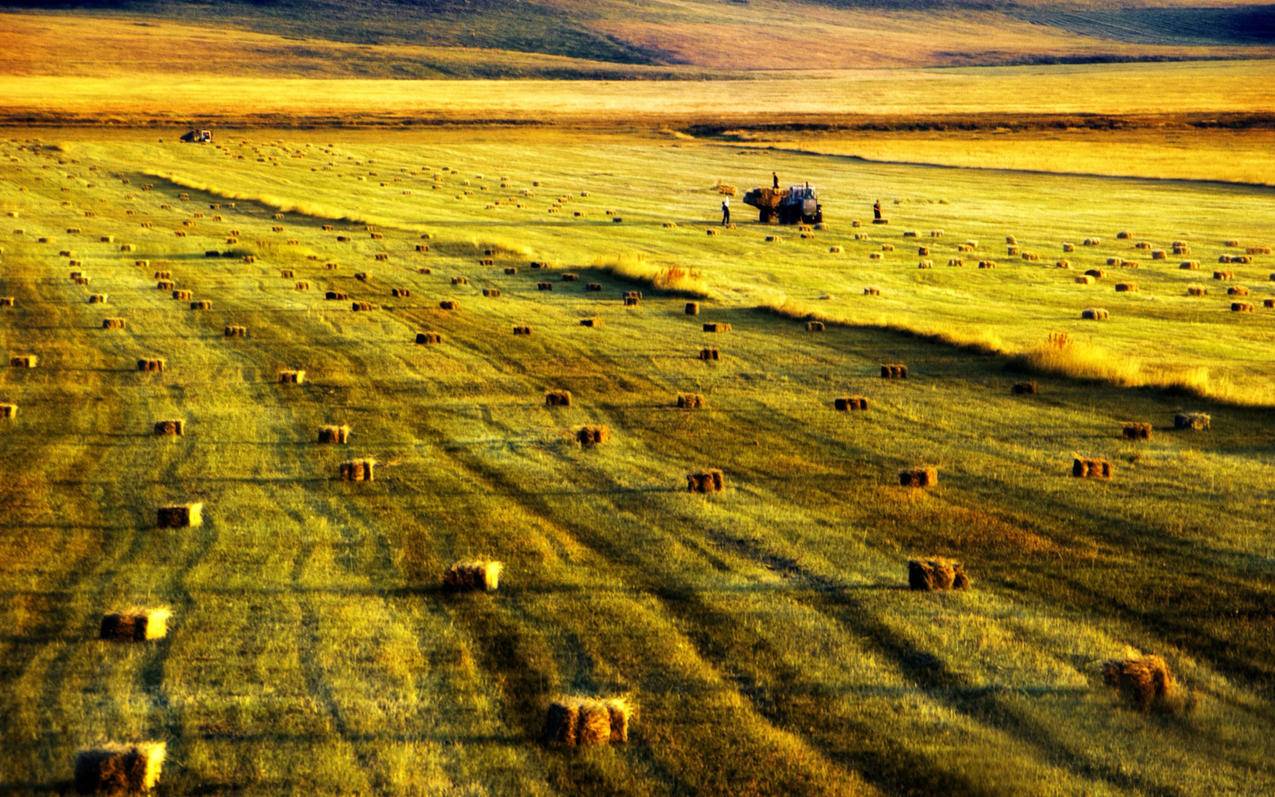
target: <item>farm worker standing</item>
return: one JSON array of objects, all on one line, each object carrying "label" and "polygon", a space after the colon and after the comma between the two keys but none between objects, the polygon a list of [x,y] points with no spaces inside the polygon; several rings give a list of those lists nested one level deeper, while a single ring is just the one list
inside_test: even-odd
[{"label": "farm worker standing", "polygon": [[881,208],[879,200],[875,200],[873,207],[874,219],[879,220],[882,218],[881,213]]},{"label": "farm worker standing", "polygon": [[773,189],[778,190],[779,188],[779,180],[776,172],[772,172],[772,183]]},{"label": "farm worker standing", "polygon": [[727,198],[722,201],[721,207],[722,213],[722,225],[725,226],[730,223],[730,210],[729,199]]}]

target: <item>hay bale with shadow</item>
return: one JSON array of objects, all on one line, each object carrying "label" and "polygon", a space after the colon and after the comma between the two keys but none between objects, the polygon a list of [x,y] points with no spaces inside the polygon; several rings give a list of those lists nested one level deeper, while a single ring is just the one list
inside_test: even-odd
[{"label": "hay bale with shadow", "polygon": [[947,558],[935,557],[931,558],[908,560],[908,582],[910,590],[919,591],[967,590],[973,583],[964,570],[961,562]]},{"label": "hay bale with shadow", "polygon": [[184,419],[163,419],[155,422],[153,426],[154,434],[160,436],[184,436],[185,424]]},{"label": "hay bale with shadow", "polygon": [[504,566],[502,561],[475,559],[458,561],[449,566],[443,575],[443,587],[450,592],[471,591],[493,592],[498,590],[499,582]]},{"label": "hay bale with shadow", "polygon": [[1076,454],[1073,459],[1072,476],[1076,478],[1081,478],[1105,480],[1110,480],[1114,474],[1114,468],[1110,462],[1104,458],[1084,457]]},{"label": "hay bale with shadow", "polygon": [[1136,440],[1149,440],[1152,436],[1152,424],[1148,422],[1139,422],[1129,421],[1122,424],[1122,434],[1125,439]]},{"label": "hay bale with shadow", "polygon": [[199,502],[194,503],[169,505],[157,507],[157,527],[162,528],[181,528],[198,527],[203,525],[203,504]]},{"label": "hay bale with shadow", "polygon": [[167,625],[172,613],[167,607],[143,608],[135,607],[118,612],[103,614],[99,627],[99,639],[111,641],[153,641],[166,637],[168,629]]},{"label": "hay bale with shadow", "polygon": [[349,444],[350,428],[348,425],[339,425],[331,424],[321,426],[318,431],[317,442],[321,444],[342,445]]},{"label": "hay bale with shadow", "polygon": [[836,411],[841,412],[868,411],[869,407],[869,403],[865,396],[858,395],[842,397],[834,398],[833,406]]},{"label": "hay bale with shadow", "polygon": [[1211,430],[1211,417],[1208,413],[1198,412],[1178,412],[1174,418],[1174,428],[1180,430],[1203,431]]},{"label": "hay bale with shadow", "polygon": [[585,425],[576,430],[576,440],[581,446],[586,448],[593,447],[606,443],[610,437],[610,429],[605,425]]},{"label": "hay bale with shadow", "polygon": [[688,492],[704,494],[722,492],[726,489],[724,473],[719,469],[706,469],[687,474]]},{"label": "hay bale with shadow", "polygon": [[1138,710],[1146,712],[1154,710],[1169,713],[1180,711],[1185,707],[1182,692],[1165,660],[1161,656],[1147,655],[1133,658],[1107,660],[1101,667],[1104,684],[1117,690],[1121,697]]},{"label": "hay bale with shadow", "polygon": [[904,487],[927,488],[937,485],[939,480],[937,467],[933,466],[919,466],[899,471],[899,484]]},{"label": "hay bale with shadow", "polygon": [[339,479],[343,481],[370,482],[375,480],[375,472],[376,460],[369,458],[355,458],[339,464]]},{"label": "hay bale with shadow", "polygon": [[75,757],[74,787],[79,794],[113,794],[150,792],[159,783],[166,754],[166,743],[161,741],[146,741],[134,743],[108,743],[98,747],[80,750]]},{"label": "hay bale with shadow", "polygon": [[703,395],[696,393],[686,393],[677,395],[676,406],[681,409],[703,409],[706,405],[706,401]]}]

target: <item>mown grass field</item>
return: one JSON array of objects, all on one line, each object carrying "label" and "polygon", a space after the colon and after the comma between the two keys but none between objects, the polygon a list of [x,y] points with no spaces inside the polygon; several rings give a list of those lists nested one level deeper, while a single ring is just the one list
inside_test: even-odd
[{"label": "mown grass field", "polygon": [[[422,134],[254,131],[224,135],[216,148],[176,144],[169,133],[25,131],[0,146],[0,290],[3,351],[40,355],[38,368],[2,372],[0,400],[19,404],[18,417],[0,420],[0,626],[0,791],[65,790],[76,748],[105,739],[166,738],[170,753],[161,788],[172,792],[627,793],[1263,793],[1272,791],[1272,513],[1275,433],[1271,406],[1275,260],[1216,267],[1217,256],[1272,242],[1266,188],[923,168],[727,147],[672,136],[476,130]],[[771,243],[736,199],[736,228],[712,236],[721,180],[748,188],[774,171],[821,187],[828,229]],[[537,742],[547,701],[563,693],[631,696],[638,708],[629,745],[573,753]],[[1100,662],[1137,651],[1163,654],[1192,693],[1192,710],[1167,717],[1131,710],[1100,682]],[[168,638],[135,646],[95,640],[101,613],[135,604],[173,607]],[[968,593],[922,594],[906,590],[906,559],[920,554],[960,557],[976,582]],[[439,589],[444,567],[466,556],[493,556],[508,566],[498,593],[455,596]],[[1029,354],[1053,331],[1075,340],[1062,370],[1094,369],[1109,382],[1019,371],[1003,352]],[[203,500],[202,528],[154,529],[158,504]],[[1117,471],[1109,484],[1070,477],[1072,453],[1109,457]],[[685,493],[687,472],[720,466],[730,489],[712,497]],[[382,463],[374,483],[338,482],[338,462],[367,454]],[[1189,240],[1199,273],[1132,248]],[[926,491],[896,487],[901,467],[938,464],[942,483]],[[1114,255],[1142,261],[1083,287],[1072,278]],[[154,286],[159,269],[213,307],[199,312]],[[1212,414],[1211,432],[1173,431],[1172,416],[1183,408]],[[581,450],[572,435],[582,423],[608,424],[609,443]],[[323,423],[350,423],[349,446],[316,444]],[[160,418],[184,417],[188,434],[173,441],[150,434]],[[1197,392],[1123,388],[1110,382],[1188,381]],[[1230,313],[1229,284],[1249,286],[1255,313]],[[834,413],[833,397],[864,393],[870,412]],[[1151,421],[1151,441],[1122,440],[1124,420]],[[853,228],[879,196],[891,224]],[[699,318],[682,313],[687,298],[651,283],[704,295]],[[573,408],[546,408],[545,390],[571,389]],[[909,364],[907,381],[880,380],[880,363]],[[704,393],[706,410],[676,410],[675,395]],[[806,313],[853,323],[807,333]],[[945,265],[967,239],[979,244],[962,269]],[[145,355],[169,358],[161,375],[134,370]],[[883,324],[983,344],[960,348]],[[1011,383],[1037,378],[1039,396],[1011,396]],[[306,384],[278,384],[281,368],[305,368]],[[1041,262],[1007,257],[1008,233]],[[1081,322],[1088,306],[1110,308],[1110,322]],[[442,346],[414,345],[424,330],[442,332]],[[917,245],[931,246],[932,269],[917,269]],[[103,315],[127,318],[126,330],[101,330]],[[225,324],[247,325],[247,339],[223,337]],[[1207,279],[1215,267],[1235,271],[1233,283]],[[696,359],[704,345],[721,349],[718,363]],[[1115,294],[1114,281],[1137,281],[1138,293]],[[703,333],[708,320],[733,324],[727,333]],[[256,260],[204,256],[227,248]]]}]

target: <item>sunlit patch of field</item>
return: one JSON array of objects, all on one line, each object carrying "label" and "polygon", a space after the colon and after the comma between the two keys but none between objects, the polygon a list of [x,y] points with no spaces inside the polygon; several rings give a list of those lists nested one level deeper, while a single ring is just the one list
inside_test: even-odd
[{"label": "sunlit patch of field", "polygon": [[504,120],[524,123],[567,122],[596,125],[719,122],[747,125],[770,120],[827,122],[850,116],[893,126],[920,119],[976,115],[1012,120],[1041,114],[1146,115],[1176,119],[1193,114],[1270,113],[1275,107],[1270,87],[1275,60],[941,69],[857,70],[760,74],[755,79],[731,81],[379,80],[278,79],[190,74],[154,74],[140,80],[132,76],[80,77],[0,75],[0,119],[85,124],[186,124],[191,118],[238,124],[352,126],[375,124],[405,126],[446,121]]},{"label": "sunlit patch of field", "polygon": [[890,133],[731,131],[732,138],[754,146],[783,148],[833,155],[846,155],[887,162],[1079,174],[1231,182],[1275,186],[1275,131],[1183,128],[1153,129],[1120,131],[1070,130],[1013,132],[1009,131]]},{"label": "sunlit patch of field", "polygon": [[[1267,243],[1265,189],[898,167],[646,136],[475,130],[421,134],[255,131],[222,135],[217,146],[176,145],[170,133],[27,131],[0,146],[0,267],[0,348],[40,355],[39,368],[0,371],[0,400],[19,404],[18,416],[0,421],[0,594],[0,741],[6,752],[0,790],[66,789],[75,748],[105,738],[164,737],[171,749],[162,787],[176,791],[554,793],[1271,792],[1272,710],[1270,485],[1275,479],[1273,410],[1045,375],[1037,397],[1009,393],[1022,374],[1008,358],[874,326],[880,324],[999,338],[1006,347],[1033,345],[1055,330],[1158,370],[1207,365],[1246,391],[1268,389],[1275,309],[1232,315],[1214,283],[1132,250],[1134,241],[1188,240],[1207,271],[1230,238]],[[774,170],[821,186],[829,228],[770,244],[736,201],[737,228],[709,236],[721,181],[748,187]],[[537,742],[547,700],[562,693],[628,694],[639,707],[629,745],[575,754]],[[1192,711],[1168,717],[1130,710],[1099,682],[1101,660],[1140,651],[1164,654],[1192,693]],[[138,602],[174,608],[168,639],[138,646],[94,641],[101,611]],[[931,595],[906,591],[905,559],[916,554],[959,556],[976,579],[970,593]],[[448,563],[477,555],[507,563],[498,593],[449,597],[438,586]],[[1109,255],[1142,259],[1133,297],[1070,280]],[[208,522],[187,531],[152,528],[157,503],[204,500]],[[757,308],[789,302],[859,323],[811,334],[801,321]],[[1070,477],[1072,453],[1109,457],[1117,471],[1109,484]],[[687,472],[721,466],[730,488],[719,497],[686,494]],[[337,464],[355,454],[381,461],[377,482],[336,482]],[[970,238],[999,269],[948,268],[948,250]],[[896,487],[899,468],[937,464],[942,482],[927,492]],[[199,312],[154,287],[159,268],[213,307]],[[1076,251],[1070,272],[1051,267],[1062,241],[1099,234],[1102,246]],[[1260,301],[1272,260],[1231,267]],[[1212,432],[1173,431],[1179,409],[1210,412]],[[573,432],[587,422],[611,427],[608,444],[581,450]],[[686,297],[644,283],[677,276],[667,287],[706,295],[698,318],[683,314]],[[149,433],[158,417],[184,417],[188,434],[173,441]],[[313,442],[324,423],[352,425],[348,447]],[[850,226],[879,195],[892,224]],[[1001,243],[1010,232],[1043,261],[1010,260]],[[867,395],[868,413],[834,413],[834,396]],[[1151,441],[1124,441],[1125,420],[1151,421]],[[1113,310],[1106,324],[1081,323],[1078,309],[1098,303]],[[546,408],[544,390],[571,389],[572,408]],[[881,362],[908,363],[909,380],[880,380]],[[676,410],[675,394],[704,393],[706,410]],[[168,357],[164,374],[137,373],[139,356]],[[306,368],[306,384],[278,384],[281,368]],[[917,270],[915,246],[933,246],[934,269]],[[1201,300],[1181,295],[1196,280],[1213,289]],[[125,330],[102,330],[103,314],[126,317]],[[425,329],[443,334],[437,347],[412,342]],[[248,326],[247,338],[224,337],[226,323]],[[704,321],[730,322],[731,332],[704,333]]]}]

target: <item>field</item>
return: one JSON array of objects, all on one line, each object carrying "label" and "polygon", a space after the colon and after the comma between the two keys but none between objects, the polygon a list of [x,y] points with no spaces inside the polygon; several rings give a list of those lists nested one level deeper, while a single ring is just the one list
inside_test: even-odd
[{"label": "field", "polygon": [[[7,355],[38,354],[38,367],[0,373],[0,400],[19,406],[0,426],[0,626],[0,792],[65,791],[76,748],[110,738],[168,740],[164,791],[467,794],[616,793],[1268,793],[1274,790],[1271,513],[1275,506],[1275,319],[1270,188],[1227,183],[890,164],[694,137],[652,129],[222,130],[215,146],[177,145],[172,130],[9,129],[0,153],[0,291],[0,340]],[[1268,62],[910,72],[879,85],[879,99],[830,100],[851,83],[747,81],[736,109],[719,83],[689,84],[679,108],[657,84],[476,84],[456,87],[305,81],[261,113],[345,116],[375,87],[399,98],[387,113],[535,114],[730,117],[780,98],[781,111],[911,113],[925,96],[950,113],[1158,113],[1149,74],[1181,78],[1184,113],[1269,113]],[[270,81],[162,83],[102,99],[113,78],[3,77],[4,109],[146,121],[207,112],[241,115]],[[571,752],[539,744],[546,703],[560,694],[627,695],[637,707],[629,745]],[[772,172],[819,186],[827,224],[807,234],[761,226],[736,198],[734,229],[717,229],[718,183],[762,185]],[[1101,682],[1101,662],[1141,652],[1163,655],[1185,686],[1188,707],[1172,715],[1134,710]],[[135,605],[172,608],[167,638],[133,645],[96,640],[101,613]],[[975,588],[946,594],[908,591],[907,559],[938,555],[962,559]],[[446,566],[473,556],[506,563],[498,592],[456,595],[440,588]],[[202,527],[155,529],[157,506],[202,500]],[[1072,478],[1073,455],[1107,457],[1116,469],[1111,481]],[[380,462],[375,482],[338,481],[339,463],[366,455]],[[688,494],[687,473],[721,467],[725,493]],[[898,487],[901,468],[938,466],[935,488]],[[1208,412],[1211,431],[1174,430],[1179,411]],[[349,445],[317,444],[321,424],[350,424]],[[606,424],[610,440],[583,448],[574,435],[585,424]],[[155,288],[161,269],[209,310]],[[835,397],[866,396],[868,412],[834,412]],[[1063,89],[1080,74],[1096,87],[1082,102]],[[1126,421],[1150,422],[1150,440],[1123,439]],[[151,433],[167,417],[187,422],[177,439]],[[571,390],[572,407],[546,407],[546,390]],[[908,364],[907,380],[881,379],[882,362]],[[677,409],[676,395],[703,394],[705,409]],[[167,357],[163,373],[138,372],[143,357]],[[1107,322],[1080,320],[1090,306],[1110,309]],[[299,368],[306,382],[281,385],[279,371]],[[416,345],[417,332],[440,332],[439,345]],[[878,197],[890,224],[869,224]],[[1186,241],[1189,255],[1151,256]],[[1038,395],[1010,393],[1032,379]]]}]

